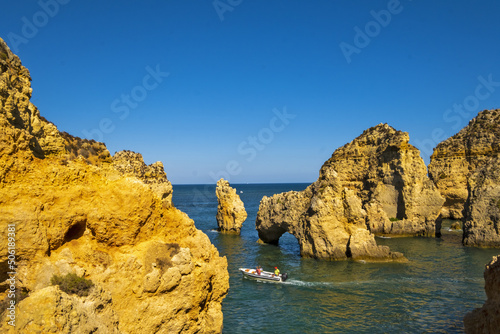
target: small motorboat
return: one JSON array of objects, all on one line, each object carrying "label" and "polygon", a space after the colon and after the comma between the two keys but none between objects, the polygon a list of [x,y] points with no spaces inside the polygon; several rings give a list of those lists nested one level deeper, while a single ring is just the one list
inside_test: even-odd
[{"label": "small motorboat", "polygon": [[288,277],[286,273],[280,274],[278,276],[271,272],[263,271],[262,271],[258,274],[256,269],[243,268],[239,268],[239,269],[245,277],[253,278],[259,280],[267,281],[280,282],[285,282]]}]

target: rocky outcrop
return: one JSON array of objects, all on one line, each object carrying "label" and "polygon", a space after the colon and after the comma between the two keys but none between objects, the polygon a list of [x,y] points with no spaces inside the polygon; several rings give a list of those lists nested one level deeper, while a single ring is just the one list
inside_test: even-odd
[{"label": "rocky outcrop", "polygon": [[321,182],[316,182],[300,193],[295,191],[274,195],[270,197],[264,197],[261,201],[257,217],[256,224],[260,240],[266,243],[277,244],[282,234],[288,232],[295,236],[299,242],[301,256],[323,259],[338,260],[352,259],[357,260],[380,261],[403,261],[405,257],[400,253],[390,251],[388,247],[377,245],[373,235],[368,230],[365,223],[366,211],[362,209],[360,199],[354,195],[353,191],[346,188],[342,188],[340,184],[327,185]]},{"label": "rocky outcrop", "polygon": [[240,234],[241,228],[243,223],[247,217],[247,213],[245,210],[244,205],[235,189],[230,186],[229,182],[221,178],[217,183],[216,190],[216,194],[218,201],[218,208],[216,218],[218,225],[218,230],[225,233],[229,233]]},{"label": "rocky outcrop", "polygon": [[120,172],[124,176],[138,178],[150,187],[163,201],[166,206],[172,205],[172,200],[173,188],[171,184],[168,180],[164,168],[163,163],[159,161],[150,165],[146,165],[141,154],[130,151],[121,151],[116,153],[112,158],[114,168]]},{"label": "rocky outcrop", "polygon": [[[31,93],[29,72],[0,38],[0,227],[0,239],[7,240],[8,224],[15,225],[16,261],[16,290],[28,293],[26,298],[10,298],[8,294],[8,250],[6,241],[0,245],[0,302],[16,301],[16,328],[9,325],[6,311],[1,316],[0,329],[1,333],[89,333],[94,332],[127,333],[220,333],[222,328],[221,302],[228,290],[227,260],[220,256],[205,234],[195,228],[194,221],[171,205],[171,187],[160,162],[146,167],[140,155],[130,152],[119,152],[112,158],[104,144],[81,139],[58,131],[56,126],[45,120],[29,100]],[[87,297],[68,294],[50,283],[52,276],[74,273],[92,281],[95,287]]]},{"label": "rocky outcrop", "polygon": [[18,304],[18,313],[23,314],[16,323],[19,332],[42,333],[93,333],[98,331],[110,333],[120,333],[118,322],[118,318],[112,307],[112,299],[110,294],[105,292],[101,289],[93,289],[92,294],[85,299],[64,293],[57,286],[51,286],[33,292],[28,299]]},{"label": "rocky outcrop", "polygon": [[485,304],[480,308],[473,310],[464,317],[464,321],[465,333],[469,334],[484,333],[498,333],[500,326],[500,264],[499,257],[495,256],[491,262],[486,267],[484,272],[485,286],[485,290],[487,297]]},{"label": "rocky outcrop", "polygon": [[436,228],[436,219],[443,202],[442,198],[436,188],[427,176],[427,169],[418,149],[409,144],[409,136],[407,132],[398,131],[386,124],[380,124],[365,131],[356,139],[335,151],[332,156],[323,166],[320,172],[320,178],[331,170],[338,172],[338,177],[345,186],[354,191],[361,200],[367,212],[367,222],[371,232],[390,235],[433,236],[437,233]]},{"label": "rocky outcrop", "polygon": [[494,109],[481,111],[469,124],[455,135],[438,144],[431,157],[431,162],[429,166],[429,174],[443,196],[446,200],[441,211],[442,218],[462,219],[463,215],[464,206],[469,194],[467,183],[473,174],[484,166],[490,164],[492,159],[499,156],[500,152],[500,109]]},{"label": "rocky outcrop", "polygon": [[440,143],[434,151],[429,168],[430,175],[446,200],[440,216],[463,220],[463,244],[469,246],[492,247],[500,247],[500,178],[498,166],[500,159],[500,109],[481,111],[467,126],[455,135]]},{"label": "rocky outcrop", "polygon": [[463,244],[467,246],[492,247],[500,247],[500,157],[497,157],[475,171],[470,177],[468,181],[468,198],[465,204],[464,215]]},{"label": "rocky outcrop", "polygon": [[386,124],[380,124],[367,130],[356,139],[335,151],[330,159],[322,166],[318,180],[302,192],[291,192],[262,198],[257,218],[256,225],[261,241],[276,244],[283,233],[288,232],[296,236],[300,244],[302,256],[333,259],[390,259],[399,258],[402,254],[393,254],[385,247],[376,246],[373,234],[434,236],[436,232],[436,221],[441,205],[444,201],[431,181],[427,178],[425,165],[417,149],[409,144],[409,134],[394,129]]}]

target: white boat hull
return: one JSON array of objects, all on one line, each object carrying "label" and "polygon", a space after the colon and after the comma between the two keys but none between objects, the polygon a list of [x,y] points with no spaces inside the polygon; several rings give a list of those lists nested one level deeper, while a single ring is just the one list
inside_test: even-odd
[{"label": "white boat hull", "polygon": [[239,269],[245,277],[253,278],[259,280],[277,282],[283,282],[286,280],[287,276],[286,274],[279,274],[278,276],[271,272],[263,271],[262,270],[260,274],[259,275],[255,269],[243,268],[239,268]]}]

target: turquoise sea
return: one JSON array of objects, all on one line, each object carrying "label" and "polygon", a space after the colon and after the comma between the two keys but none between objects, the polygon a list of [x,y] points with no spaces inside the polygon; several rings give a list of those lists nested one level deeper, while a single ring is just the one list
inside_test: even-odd
[{"label": "turquoise sea", "polygon": [[[217,233],[215,185],[174,185],[173,201],[176,207],[185,212],[195,221],[196,226],[207,234],[222,256],[227,256],[230,279],[230,290],[223,303],[224,323],[223,333],[231,334],[236,333],[463,333],[463,316],[469,311],[482,305],[486,299],[483,275],[484,267],[500,250],[469,248],[461,246],[461,232],[450,232],[444,225],[442,238],[377,238],[378,243],[404,253],[410,262],[404,264],[386,263],[374,264],[349,261],[335,262],[300,258],[297,240],[288,233],[283,235],[278,246],[257,244],[258,236],[254,226],[260,200],[264,196],[291,190],[303,190],[309,184],[233,184],[244,203],[248,214],[240,236]],[[260,265],[266,270],[271,270],[276,265],[290,277],[284,284],[264,283],[242,277],[237,268]]]}]

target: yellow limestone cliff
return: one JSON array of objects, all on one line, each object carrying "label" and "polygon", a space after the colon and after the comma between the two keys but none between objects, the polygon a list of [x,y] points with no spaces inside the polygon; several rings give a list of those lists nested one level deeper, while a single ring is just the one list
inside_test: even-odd
[{"label": "yellow limestone cliff", "polygon": [[459,219],[463,218],[463,210],[469,194],[468,187],[468,182],[474,175],[478,171],[485,166],[490,165],[494,159],[500,157],[500,109],[480,111],[477,116],[469,122],[469,124],[453,136],[438,144],[431,157],[429,168],[429,174],[446,201],[441,210],[441,216],[444,218]]},{"label": "yellow limestone cliff", "polygon": [[500,171],[499,167],[500,159],[500,109],[480,111],[477,116],[470,121],[468,125],[453,136],[440,143],[434,150],[429,167],[429,173],[446,201],[441,211],[441,217],[446,218],[462,219],[463,224],[463,244],[467,246],[492,247],[500,247]]},{"label": "yellow limestone cliff", "polygon": [[286,232],[293,234],[299,241],[301,256],[337,260],[347,259],[381,261],[402,259],[402,254],[391,252],[388,247],[378,246],[375,241],[374,234],[380,234],[402,236],[434,236],[440,232],[436,227],[436,218],[444,200],[426,174],[427,170],[418,150],[409,143],[408,133],[398,131],[386,124],[380,124],[365,131],[351,142],[336,150],[328,161],[321,167],[319,179],[302,192],[290,192],[262,198],[257,216],[256,225],[260,239],[267,243],[277,243],[281,235]]},{"label": "yellow limestone cliff", "polygon": [[[228,290],[227,260],[220,256],[205,234],[195,228],[194,222],[185,214],[174,207],[171,202],[172,188],[160,162],[146,166],[141,155],[129,151],[116,153],[112,158],[103,143],[81,139],[58,131],[56,126],[44,119],[31,101],[30,73],[0,38],[0,240],[0,271],[2,311],[8,298],[7,291],[9,287],[7,240],[8,226],[15,225],[16,261],[16,297],[15,328],[8,324],[7,311],[1,314],[0,332],[7,333],[219,333],[222,329],[221,303]],[[52,276],[74,273],[92,281],[94,285],[89,295],[84,297],[66,293],[50,283]]]}]

